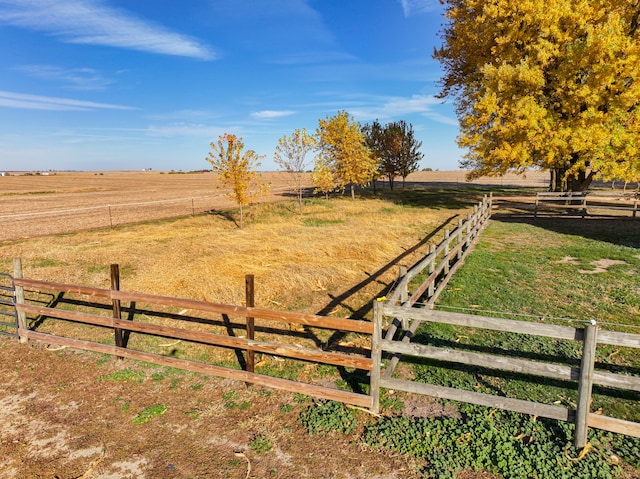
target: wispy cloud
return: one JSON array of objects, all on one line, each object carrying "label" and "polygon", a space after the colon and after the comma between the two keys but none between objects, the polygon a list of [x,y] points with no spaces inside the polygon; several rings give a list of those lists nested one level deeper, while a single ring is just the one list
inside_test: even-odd
[{"label": "wispy cloud", "polygon": [[249,115],[255,119],[270,119],[284,117],[289,116],[295,114],[295,112],[290,110],[279,110],[281,111],[273,110],[263,110],[261,111],[253,112]]},{"label": "wispy cloud", "polygon": [[404,16],[407,17],[416,14],[426,13],[435,11],[439,9],[439,0],[399,0],[403,10]]},{"label": "wispy cloud", "polygon": [[13,70],[20,71],[36,78],[64,83],[69,88],[77,90],[103,90],[115,82],[104,77],[94,69],[88,68],[73,68],[67,69],[51,65],[25,65],[13,68]]},{"label": "wispy cloud", "polygon": [[117,110],[134,110],[137,108],[126,106],[86,101],[55,97],[51,97],[19,93],[4,91],[0,91],[0,107],[39,110],[68,111],[88,111],[104,109]]},{"label": "wispy cloud", "polygon": [[438,105],[441,101],[431,95],[413,95],[410,97],[362,97],[354,98],[353,106],[349,111],[355,118],[364,120],[375,119],[386,120],[413,114],[423,114],[432,111],[434,105]]},{"label": "wispy cloud", "polygon": [[129,12],[111,7],[102,0],[0,0],[0,23],[45,32],[69,43],[101,45],[135,50],[158,54],[181,56],[207,60],[216,57],[209,47],[188,36],[172,32],[161,26],[135,16]]},{"label": "wispy cloud", "polygon": [[143,130],[148,136],[155,137],[186,137],[205,138],[212,141],[227,131],[227,128],[203,124],[177,122],[163,125],[150,125]]}]

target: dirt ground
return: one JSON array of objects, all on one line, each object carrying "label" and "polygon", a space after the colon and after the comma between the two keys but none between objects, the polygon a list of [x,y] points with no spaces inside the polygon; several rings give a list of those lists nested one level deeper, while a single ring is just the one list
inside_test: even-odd
[{"label": "dirt ground", "polygon": [[[116,479],[165,478],[408,478],[419,477],[416,460],[369,449],[354,437],[341,435],[313,436],[307,434],[298,419],[301,409],[310,406],[308,402],[298,403],[292,394],[263,389],[234,382],[90,353],[56,349],[36,344],[21,345],[15,339],[0,339],[0,469],[2,478]],[[139,425],[135,419],[145,408],[162,404],[167,411]],[[433,406],[412,403],[412,407],[434,412]],[[260,443],[270,443],[269,450],[261,450]]]}]

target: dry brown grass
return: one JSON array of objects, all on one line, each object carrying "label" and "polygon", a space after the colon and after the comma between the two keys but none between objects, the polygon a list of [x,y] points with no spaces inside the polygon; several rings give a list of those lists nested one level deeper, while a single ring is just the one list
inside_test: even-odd
[{"label": "dry brown grass", "polygon": [[[37,279],[109,287],[109,264],[120,263],[122,275],[122,288],[127,290],[237,304],[244,301],[244,274],[254,274],[256,278],[256,300],[258,305],[282,309],[293,309],[316,312],[332,304],[331,297],[343,296],[345,292],[362,283],[362,288],[340,304],[334,303],[334,313],[344,316],[361,307],[394,280],[400,263],[408,266],[429,249],[426,245],[398,261],[394,261],[456,213],[466,213],[469,209],[458,211],[409,208],[382,200],[371,199],[354,201],[339,198],[328,201],[315,200],[306,204],[302,215],[297,214],[293,202],[255,205],[249,209],[246,227],[242,230],[224,216],[208,214],[180,219],[17,241],[0,244],[0,270],[11,271],[11,258],[23,258],[25,276]],[[391,263],[395,263],[378,276],[371,277]]]}]

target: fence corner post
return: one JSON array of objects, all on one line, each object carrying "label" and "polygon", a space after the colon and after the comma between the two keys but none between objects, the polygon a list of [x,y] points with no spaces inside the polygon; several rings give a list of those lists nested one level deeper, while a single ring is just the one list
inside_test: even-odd
[{"label": "fence corner post", "polygon": [[[28,338],[20,332],[28,329],[27,324],[26,313],[23,311],[19,311],[16,307],[17,312],[18,332],[19,342],[24,344],[28,342]],[[23,277],[22,263],[21,258],[14,258],[13,262],[14,270],[14,278],[18,279],[22,279]],[[15,305],[17,306],[25,303],[25,299],[24,288],[21,286],[15,286]]]},{"label": "fence corner post", "polygon": [[383,305],[377,298],[373,304],[373,330],[371,348],[372,369],[370,375],[370,383],[371,411],[375,414],[379,414],[380,396],[381,362],[382,354],[382,346],[381,348],[382,334]]},{"label": "fence corner post", "polygon": [[593,380],[597,334],[597,329],[596,322],[592,320],[591,323],[586,325],[584,329],[583,347],[578,388],[578,400],[576,412],[574,446],[577,448],[584,448],[587,442],[588,417],[590,410],[590,404]]}]

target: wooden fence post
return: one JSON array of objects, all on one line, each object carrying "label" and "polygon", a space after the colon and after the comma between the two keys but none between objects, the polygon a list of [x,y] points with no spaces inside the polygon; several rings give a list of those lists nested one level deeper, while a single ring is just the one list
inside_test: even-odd
[{"label": "wooden fence post", "polygon": [[[247,274],[245,277],[246,303],[246,307],[255,307],[254,274]],[[246,363],[246,368],[247,372],[254,373],[255,365],[255,351],[251,349],[247,348]],[[253,317],[246,317],[246,335],[248,340],[255,340],[255,326]]]},{"label": "wooden fence post", "polygon": [[[27,330],[27,324],[26,313],[22,311],[17,311],[19,343],[28,343],[28,338],[20,334],[20,330]],[[22,279],[23,275],[21,258],[14,258],[13,262],[14,268],[14,278]],[[21,286],[15,286],[15,301],[16,305],[25,303],[25,299],[24,288]]]},{"label": "wooden fence post", "polygon": [[371,350],[372,368],[370,375],[370,393],[372,402],[371,411],[375,414],[379,414],[380,392],[381,368],[382,347],[381,349],[382,333],[382,321],[383,317],[382,312],[383,310],[381,301],[374,300],[373,307],[373,324],[374,328],[372,336]]},{"label": "wooden fence post", "polygon": [[450,251],[450,232],[448,228],[444,230],[444,241],[445,245],[444,248],[444,271],[445,275],[449,273],[450,265],[449,253]]},{"label": "wooden fence post", "polygon": [[[436,260],[435,262],[436,252],[436,246],[433,244],[431,244],[429,254],[433,256],[429,264],[428,270],[428,274],[431,275],[435,270]],[[427,297],[430,298],[433,296],[435,289],[435,280],[429,284]]]},{"label": "wooden fence post", "polygon": [[[110,264],[111,291],[120,291],[120,283],[119,264]],[[121,319],[121,303],[119,299],[112,299],[112,317],[115,319]],[[114,342],[117,347],[124,347],[124,343],[122,330],[119,328],[114,328]],[[118,356],[119,359],[125,359],[121,356]]]},{"label": "wooden fence post", "polygon": [[113,220],[111,208],[111,204],[107,205],[109,218],[110,227],[113,228]]},{"label": "wooden fence post", "polygon": [[[407,272],[407,267],[400,264],[399,269],[398,282],[399,280],[398,287],[400,288],[399,301],[400,305],[404,305],[408,301],[409,297],[408,288],[408,283],[405,279]],[[405,332],[408,328],[408,320],[402,319],[402,327]]]},{"label": "wooden fence post", "polygon": [[[457,233],[457,244],[461,246],[462,241],[463,229],[463,221],[460,217],[458,220]],[[458,247],[457,259],[458,261],[462,258],[463,250],[462,246]]]},{"label": "wooden fence post", "polygon": [[576,448],[584,448],[587,442],[587,437],[588,417],[590,409],[590,404],[593,380],[597,333],[597,329],[596,322],[592,320],[590,324],[586,325],[584,329],[583,350],[582,355],[578,388],[578,399],[575,423],[575,431],[574,444]]}]

